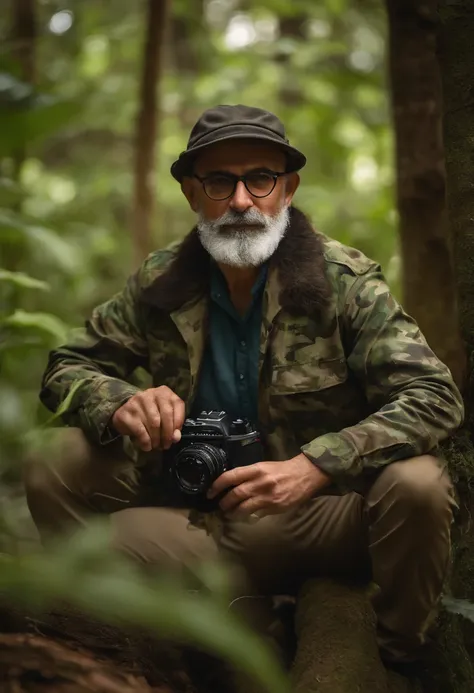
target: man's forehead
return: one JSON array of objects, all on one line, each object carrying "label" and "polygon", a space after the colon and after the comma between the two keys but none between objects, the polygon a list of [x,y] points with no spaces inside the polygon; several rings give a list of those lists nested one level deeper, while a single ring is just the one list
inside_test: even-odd
[{"label": "man's forehead", "polygon": [[234,171],[264,167],[282,171],[285,165],[285,153],[275,145],[249,141],[235,141],[218,143],[208,148],[197,158],[195,168],[201,173],[213,170],[223,170]]}]

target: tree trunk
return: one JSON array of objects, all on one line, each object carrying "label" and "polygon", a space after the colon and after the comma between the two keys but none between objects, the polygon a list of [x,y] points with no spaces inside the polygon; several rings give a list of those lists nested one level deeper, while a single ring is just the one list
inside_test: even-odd
[{"label": "tree trunk", "polygon": [[440,0],[439,7],[441,22],[439,55],[442,77],[445,104],[444,119],[444,135],[446,143],[446,165],[448,176],[448,201],[450,225],[452,233],[462,334],[467,346],[469,357],[474,353],[474,203],[473,190],[474,168],[474,143],[472,137],[474,110],[473,84],[474,54],[472,47],[472,38],[474,34],[474,6],[471,0]]},{"label": "tree trunk", "polygon": [[[474,66],[474,57],[472,49],[472,38],[474,30],[474,7],[470,0],[443,0],[439,2],[440,30],[439,53],[445,106],[444,115],[444,134],[446,145],[446,167],[448,176],[447,197],[455,263],[462,334],[467,345],[470,370],[465,400],[467,414],[462,447],[455,450],[456,472],[459,477],[457,485],[461,501],[462,520],[452,583],[454,595],[474,602],[474,583],[472,579],[474,567],[474,496],[472,490],[474,479],[474,451],[472,439],[474,428],[472,378],[472,357],[474,350],[474,199],[472,194],[474,171],[474,142],[471,135],[474,112],[472,81]],[[472,624],[461,622],[463,643],[474,662],[474,634]],[[470,690],[474,690],[474,672]]]},{"label": "tree trunk", "polygon": [[[279,91],[279,99],[284,106],[291,108],[298,108],[304,101],[301,87],[297,80],[297,75],[293,75],[293,71],[291,65],[291,55],[282,50],[276,57],[277,62],[281,64],[281,79]],[[279,28],[280,38],[296,42],[301,42],[305,40],[304,25],[308,15],[301,13],[297,13],[299,14],[280,17]]]},{"label": "tree trunk", "polygon": [[22,80],[32,84],[36,83],[36,59],[35,54],[37,30],[37,26],[35,0],[11,0],[12,16],[11,43],[12,43],[11,54],[18,66],[19,70],[18,75]]},{"label": "tree trunk", "polygon": [[204,18],[205,12],[204,0],[193,0],[192,4],[187,3],[186,7],[174,3],[170,20],[170,54],[174,69],[177,73],[183,98],[180,104],[178,116],[180,124],[184,131],[188,132],[192,127],[200,115],[202,109],[194,103],[196,99],[190,98],[194,91],[196,82],[200,75],[207,74],[212,70],[213,65],[214,52]]},{"label": "tree trunk", "polygon": [[[443,134],[445,146],[445,164],[447,175],[447,204],[451,244],[453,253],[461,331],[468,351],[468,371],[464,390],[467,414],[465,426],[447,447],[451,474],[455,483],[460,507],[453,530],[453,564],[450,586],[454,596],[474,601],[474,584],[472,578],[474,567],[474,496],[472,491],[474,480],[474,461],[472,404],[473,400],[469,384],[472,379],[472,355],[474,347],[474,200],[472,194],[472,182],[474,174],[474,142],[470,136],[474,113],[474,101],[472,97],[472,78],[474,67],[474,55],[472,49],[472,37],[474,33],[474,7],[471,0],[439,0],[438,5],[438,55],[443,93]],[[438,654],[438,674],[430,693],[471,693],[474,689],[474,631],[472,625],[460,617],[444,614],[440,631]]]},{"label": "tree trunk", "polygon": [[[23,81],[33,85],[36,81],[36,46],[37,26],[35,0],[11,0],[12,4],[11,52],[11,55],[18,70],[18,77]],[[27,151],[23,148],[14,155],[14,178],[18,180],[25,157]]]},{"label": "tree trunk", "polygon": [[445,199],[446,181],[442,132],[442,104],[439,66],[436,57],[436,0],[386,0],[389,22],[389,63],[393,116],[396,140],[397,199],[400,222],[399,226],[403,269],[403,302],[406,309],[417,321],[434,351],[450,368],[458,385],[462,385],[465,374],[465,349],[460,336],[456,289]]},{"label": "tree trunk", "polygon": [[154,173],[155,167],[155,143],[157,138],[158,98],[160,76],[162,69],[162,55],[169,0],[147,0],[146,35],[144,45],[142,71],[140,90],[140,103],[136,126],[134,180],[133,219],[132,227],[134,247],[135,264],[139,265],[152,248],[152,231],[155,191]]},{"label": "tree trunk", "polygon": [[[12,60],[16,76],[22,81],[34,86],[36,79],[36,46],[37,24],[35,0],[11,0],[11,24],[9,42],[9,56]],[[2,261],[5,268],[11,271],[17,271],[21,264],[22,248],[21,244],[13,244],[4,248]],[[13,153],[11,174],[13,179],[18,182],[20,178],[23,164],[27,155],[26,146],[22,145]],[[12,203],[13,212],[22,213],[22,200]],[[19,294],[18,290],[13,289],[10,296],[9,303],[13,306]]]}]

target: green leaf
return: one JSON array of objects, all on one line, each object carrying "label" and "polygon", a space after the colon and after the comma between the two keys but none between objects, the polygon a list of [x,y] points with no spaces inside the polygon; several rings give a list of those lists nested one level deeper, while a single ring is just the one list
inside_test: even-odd
[{"label": "green leaf", "polygon": [[34,289],[42,291],[49,291],[50,287],[46,282],[39,280],[21,272],[13,272],[6,270],[0,268],[0,282],[7,282],[19,287],[27,289]]},{"label": "green leaf", "polygon": [[173,573],[153,579],[143,574],[132,563],[108,552],[108,536],[100,527],[92,526],[81,537],[59,546],[54,553],[31,554],[18,557],[1,557],[0,584],[1,592],[34,608],[45,608],[50,604],[69,603],[107,622],[118,626],[137,625],[148,628],[163,637],[198,645],[228,660],[238,669],[253,677],[270,693],[288,693],[288,682],[275,657],[261,639],[246,627],[218,600],[204,591],[197,592],[188,590]]},{"label": "green leaf", "polygon": [[0,73],[0,156],[5,156],[13,153],[33,141],[37,141],[55,133],[78,113],[79,107],[77,103],[59,98],[53,95],[34,92],[31,86],[6,73]]},{"label": "green leaf", "polygon": [[446,610],[452,613],[458,614],[471,621],[474,622],[474,604],[467,600],[463,599],[458,599],[448,596],[442,597],[442,603]]},{"label": "green leaf", "polygon": [[50,313],[38,312],[27,312],[22,309],[18,309],[12,314],[1,320],[0,324],[9,327],[42,333],[60,343],[66,341],[67,329],[66,325],[58,318]]},{"label": "green leaf", "polygon": [[66,397],[62,402],[54,414],[50,417],[44,423],[42,427],[49,427],[65,413],[69,408],[71,404],[75,394],[84,382],[81,380],[77,380],[71,387]]},{"label": "green leaf", "polygon": [[77,270],[81,263],[81,251],[79,247],[65,240],[55,231],[45,226],[28,222],[9,210],[0,208],[0,241],[21,243],[23,241],[29,243],[31,256],[41,262],[45,260],[52,261],[54,265],[67,272],[71,273]]},{"label": "green leaf", "polygon": [[6,205],[10,205],[19,202],[23,198],[25,194],[20,185],[15,181],[9,178],[5,177],[0,177],[0,206]]},{"label": "green leaf", "polygon": [[4,72],[0,72],[0,103],[3,109],[10,107],[13,105],[24,104],[26,103],[31,104],[34,97],[33,89],[31,85],[18,79],[9,73]]},{"label": "green leaf", "polygon": [[43,226],[24,224],[23,231],[30,244],[32,254],[43,255],[52,260],[56,266],[68,272],[74,272],[78,267],[81,261],[81,258],[79,249],[59,236],[55,231]]}]

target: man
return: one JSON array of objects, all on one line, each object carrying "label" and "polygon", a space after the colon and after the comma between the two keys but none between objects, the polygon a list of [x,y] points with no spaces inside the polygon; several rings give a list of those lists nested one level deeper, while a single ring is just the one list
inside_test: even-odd
[{"label": "man", "polygon": [[[438,443],[456,430],[463,418],[463,402],[447,368],[433,355],[416,325],[392,296],[377,264],[356,251],[315,232],[304,215],[291,205],[306,158],[288,143],[282,123],[270,112],[244,106],[220,106],[206,111],[192,130],[187,148],[170,169],[199,220],[183,242],[151,254],[122,291],[100,307],[69,344],[51,353],[40,399],[53,411],[70,395],[62,446],[47,466],[32,464],[25,475],[29,507],[42,536],[85,523],[91,512],[110,512],[116,546],[144,562],[162,564],[170,560],[190,562],[223,552],[241,560],[257,590],[281,594],[297,589],[303,579],[315,575],[356,578],[370,574],[379,591],[374,597],[380,650],[385,661],[400,662],[417,659],[442,586],[449,558],[453,499],[448,473],[435,455]],[[188,511],[160,507],[158,457],[179,440],[185,417],[213,408],[255,422],[263,441],[264,461],[223,472],[212,485],[210,497],[222,495],[223,535],[217,542],[203,530],[188,531]],[[133,370],[140,366],[152,373],[153,387],[142,391],[129,382]]]}]

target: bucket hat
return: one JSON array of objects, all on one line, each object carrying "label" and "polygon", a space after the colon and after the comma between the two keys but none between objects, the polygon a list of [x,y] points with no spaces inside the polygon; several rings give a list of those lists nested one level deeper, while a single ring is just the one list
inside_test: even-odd
[{"label": "bucket hat", "polygon": [[297,171],[305,165],[306,157],[297,149],[291,146],[285,132],[284,125],[276,115],[263,109],[241,105],[219,105],[204,112],[192,129],[186,149],[171,166],[171,173],[175,179],[181,182],[183,177],[191,174],[194,160],[205,148],[216,143],[232,140],[245,139],[277,144],[287,155],[287,172]]}]

